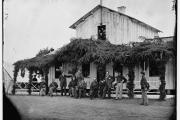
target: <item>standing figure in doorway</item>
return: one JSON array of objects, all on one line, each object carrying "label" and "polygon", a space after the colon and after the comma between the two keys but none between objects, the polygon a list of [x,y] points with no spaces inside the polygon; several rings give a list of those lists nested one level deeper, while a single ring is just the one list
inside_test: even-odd
[{"label": "standing figure in doorway", "polygon": [[64,74],[64,72],[62,72],[62,73],[59,77],[60,84],[61,92],[61,96],[63,96],[63,92],[66,97],[66,90],[67,82],[66,78]]},{"label": "standing figure in doorway", "polygon": [[147,106],[148,105],[148,101],[147,92],[149,89],[149,84],[146,79],[145,76],[145,72],[141,72],[142,76],[140,84],[141,84],[142,97],[142,101],[141,105],[146,105]]}]

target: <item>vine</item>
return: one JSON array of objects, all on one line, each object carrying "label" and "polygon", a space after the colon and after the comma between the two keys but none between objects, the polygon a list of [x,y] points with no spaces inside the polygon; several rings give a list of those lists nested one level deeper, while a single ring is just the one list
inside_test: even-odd
[{"label": "vine", "polygon": [[135,88],[134,81],[135,76],[134,71],[134,67],[132,66],[128,66],[128,76],[129,78],[127,84],[128,91],[128,95],[130,99],[134,98],[134,86]]}]

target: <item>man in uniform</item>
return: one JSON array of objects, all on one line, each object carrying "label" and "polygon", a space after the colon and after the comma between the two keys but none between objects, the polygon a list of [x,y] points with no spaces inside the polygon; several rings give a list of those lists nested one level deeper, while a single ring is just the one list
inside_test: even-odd
[{"label": "man in uniform", "polygon": [[146,79],[145,76],[145,72],[141,72],[142,76],[140,84],[141,84],[142,97],[142,101],[141,105],[146,105],[147,107],[148,103],[147,92],[149,88],[149,84]]},{"label": "man in uniform", "polygon": [[106,96],[106,93],[108,93],[108,97],[110,100],[111,96],[111,89],[113,80],[111,76],[110,77],[109,72],[106,72],[105,82],[105,86],[103,90],[103,98],[107,97]]},{"label": "man in uniform", "polygon": [[101,80],[100,79],[99,84],[98,97],[101,98],[103,97],[103,91],[106,84],[105,80]]},{"label": "man in uniform", "polygon": [[118,95],[119,95],[119,99],[122,99],[123,85],[124,81],[128,81],[126,79],[122,74],[122,73],[119,72],[117,77],[115,78],[116,80],[116,85],[117,83],[116,88],[116,99],[115,97],[116,101],[118,99]]},{"label": "man in uniform", "polygon": [[50,83],[49,88],[49,95],[52,96],[53,96],[53,92],[56,92],[57,95],[57,91],[58,85],[53,78],[51,85]]},{"label": "man in uniform", "polygon": [[87,85],[85,81],[84,80],[83,78],[82,80],[78,82],[78,89],[79,93],[78,96],[79,98],[84,97],[85,97],[86,91],[86,87]]},{"label": "man in uniform", "polygon": [[64,73],[63,71],[59,78],[61,90],[61,96],[63,96],[63,91],[65,96],[66,94],[66,89],[67,83],[66,78],[64,74]]},{"label": "man in uniform", "polygon": [[39,95],[43,96],[46,95],[46,89],[47,91],[46,87],[46,83],[44,77],[42,77],[42,82],[40,84],[40,88]]},{"label": "man in uniform", "polygon": [[95,77],[90,86],[90,99],[92,99],[97,96],[98,92],[98,83],[96,78]]}]

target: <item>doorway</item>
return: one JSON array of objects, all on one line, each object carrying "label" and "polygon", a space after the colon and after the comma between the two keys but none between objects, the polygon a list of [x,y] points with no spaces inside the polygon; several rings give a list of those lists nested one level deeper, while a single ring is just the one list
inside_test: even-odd
[{"label": "doorway", "polygon": [[105,79],[106,69],[106,65],[104,64],[98,64],[97,67],[97,80],[98,82],[104,79]]}]

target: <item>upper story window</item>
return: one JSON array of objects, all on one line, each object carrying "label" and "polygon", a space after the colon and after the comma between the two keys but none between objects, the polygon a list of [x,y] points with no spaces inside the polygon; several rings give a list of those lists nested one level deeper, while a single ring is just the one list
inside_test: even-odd
[{"label": "upper story window", "polygon": [[98,39],[102,40],[106,40],[106,25],[102,25],[98,26]]}]

